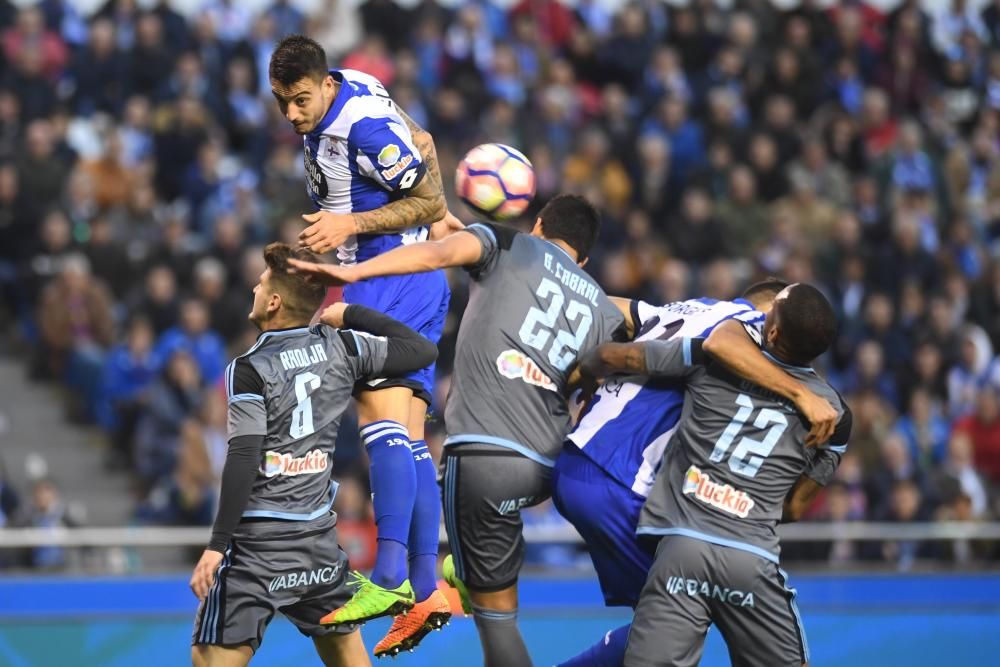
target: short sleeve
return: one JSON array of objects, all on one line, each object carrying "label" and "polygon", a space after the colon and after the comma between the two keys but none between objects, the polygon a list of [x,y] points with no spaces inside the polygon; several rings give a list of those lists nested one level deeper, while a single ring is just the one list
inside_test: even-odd
[{"label": "short sleeve", "polygon": [[670,340],[652,340],[644,343],[646,368],[650,375],[681,378],[689,374],[704,362],[704,354],[702,350],[702,339],[683,337]]},{"label": "short sleeve", "polygon": [[349,329],[341,329],[338,333],[345,346],[348,366],[352,369],[356,380],[378,377],[386,362],[388,347],[388,340],[382,336],[375,336],[366,332]]},{"label": "short sleeve", "polygon": [[463,231],[471,234],[478,239],[482,247],[482,254],[477,262],[463,267],[474,280],[479,280],[489,274],[497,264],[501,252],[510,249],[517,234],[516,230],[498,225],[482,223],[477,223],[467,226]]},{"label": "short sleeve", "polygon": [[408,129],[391,118],[372,118],[366,117],[356,121],[349,132],[348,146],[351,156],[356,158],[358,172],[375,180],[385,189],[394,192],[404,192],[414,187],[422,178],[426,169],[419,152],[414,145]]},{"label": "short sleeve", "polygon": [[253,436],[266,435],[267,427],[263,379],[247,358],[241,357],[233,361],[226,369],[227,402],[228,406],[227,435],[229,440],[240,436],[255,435]]}]

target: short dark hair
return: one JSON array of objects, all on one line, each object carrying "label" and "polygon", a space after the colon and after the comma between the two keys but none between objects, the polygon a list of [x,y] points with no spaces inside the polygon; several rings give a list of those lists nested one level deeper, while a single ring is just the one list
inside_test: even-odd
[{"label": "short dark hair", "polygon": [[790,357],[789,361],[806,366],[829,348],[833,341],[837,330],[837,322],[832,306],[820,291],[813,286],[803,283],[797,283],[790,286],[786,297],[775,301],[774,306],[779,316],[779,335],[781,339],[779,347]]},{"label": "short dark hair", "polygon": [[774,277],[769,277],[747,287],[742,294],[742,298],[750,301],[759,300],[771,300],[789,285],[787,281]]},{"label": "short dark hair", "polygon": [[314,39],[301,35],[291,35],[284,38],[279,42],[271,56],[269,67],[269,78],[287,87],[291,86],[302,79],[307,77],[317,82],[322,81],[328,73],[328,63],[325,51]]},{"label": "short dark hair", "polygon": [[579,195],[566,194],[556,196],[547,203],[539,213],[544,238],[562,240],[577,252],[579,262],[586,259],[597,240],[600,228],[600,215],[597,210],[587,199]]},{"label": "short dark hair", "polygon": [[281,295],[284,306],[291,314],[310,319],[323,303],[327,291],[325,286],[317,282],[308,280],[303,273],[288,273],[288,259],[292,258],[307,262],[319,263],[321,260],[312,252],[303,248],[293,248],[286,243],[274,242],[265,247],[263,254],[266,265],[271,271],[271,281],[276,291]]}]

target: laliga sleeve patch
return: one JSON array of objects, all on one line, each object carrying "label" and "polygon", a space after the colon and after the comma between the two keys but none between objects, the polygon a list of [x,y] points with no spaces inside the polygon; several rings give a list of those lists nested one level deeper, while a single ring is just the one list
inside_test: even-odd
[{"label": "laliga sleeve patch", "polygon": [[378,155],[378,162],[381,167],[388,168],[394,165],[399,161],[401,154],[401,150],[397,144],[389,144],[382,148]]}]

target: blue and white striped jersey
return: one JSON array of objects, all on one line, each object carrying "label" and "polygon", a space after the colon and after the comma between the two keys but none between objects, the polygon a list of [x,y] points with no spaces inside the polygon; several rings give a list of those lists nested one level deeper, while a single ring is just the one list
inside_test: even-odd
[{"label": "blue and white striped jersey", "polygon": [[[663,457],[663,453],[674,432],[682,411],[685,387],[675,381],[637,376],[615,376],[607,379],[582,414],[576,427],[568,437],[581,451],[621,484],[643,497],[648,495]],[[637,341],[707,336],[716,325],[729,318],[739,319],[758,343],[765,316],[745,300],[721,301],[710,299],[693,299],[657,307],[644,302],[633,302],[632,314],[638,332]]]},{"label": "blue and white striped jersey", "polygon": [[[344,69],[329,72],[341,86],[328,112],[313,131],[304,136],[304,158],[309,196],[320,209],[337,213],[363,212],[376,209],[401,196],[422,178],[426,168],[406,125],[382,84],[375,78],[359,71]],[[400,245],[426,240],[429,229],[420,227],[393,234],[366,234],[351,238],[337,250],[341,263],[363,261]]]}]

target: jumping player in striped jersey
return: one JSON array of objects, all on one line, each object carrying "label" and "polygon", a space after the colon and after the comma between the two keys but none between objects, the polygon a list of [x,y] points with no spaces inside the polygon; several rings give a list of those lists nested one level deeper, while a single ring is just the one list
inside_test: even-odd
[{"label": "jumping player in striped jersey", "polygon": [[[302,137],[308,192],[319,211],[302,217],[311,224],[301,235],[300,244],[320,254],[336,249],[341,264],[350,266],[398,247],[427,239],[431,224],[445,216],[446,208],[432,138],[395,105],[380,82],[372,76],[353,70],[329,70],[323,49],[308,37],[290,36],[281,41],[272,55],[269,72],[273,93],[284,115]],[[410,610],[409,626],[418,617],[437,624],[447,619],[448,604],[436,587],[435,568],[438,549],[440,506],[434,466],[424,441],[424,425],[433,390],[433,364],[399,379],[374,378],[358,386],[357,399],[361,436],[371,461],[370,476],[378,535],[376,562],[370,579],[363,578],[353,599],[324,618],[324,623],[354,623],[380,617],[401,604]],[[362,281],[344,289],[345,302],[365,305],[400,320],[436,343],[441,336],[450,294],[443,271]],[[389,634],[405,631],[400,617]]]},{"label": "jumping player in striped jersey", "polygon": [[[588,546],[608,606],[635,606],[653,559],[635,535],[640,509],[654,482],[663,454],[677,427],[684,401],[683,387],[675,381],[635,375],[618,375],[608,378],[597,391],[567,439],[555,467],[553,499],[558,509],[580,532]],[[669,340],[681,337],[709,337],[705,347],[732,370],[794,401],[813,424],[813,437],[827,437],[837,414],[830,405],[771,363],[759,351],[760,329],[775,297],[787,284],[780,280],[768,280],[749,287],[740,300],[695,299],[656,307],[644,302],[631,302],[629,323],[637,341]],[[563,665],[622,665],[629,624],[608,633],[602,641]]]}]

